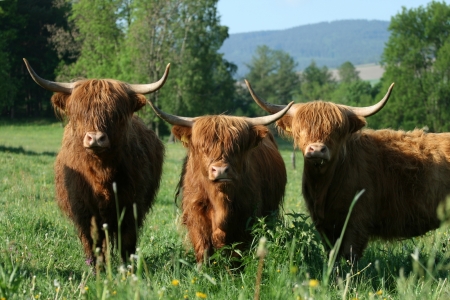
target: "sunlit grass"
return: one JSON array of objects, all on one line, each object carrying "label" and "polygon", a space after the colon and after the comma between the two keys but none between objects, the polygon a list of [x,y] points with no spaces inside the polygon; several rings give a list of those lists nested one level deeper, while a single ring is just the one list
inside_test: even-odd
[{"label": "sunlit grass", "polygon": [[[450,299],[449,274],[449,231],[447,225],[421,238],[388,243],[376,241],[372,242],[359,262],[355,265],[340,259],[327,267],[329,259],[315,230],[311,224],[301,196],[302,157],[298,151],[296,170],[291,166],[292,142],[279,139],[281,152],[288,170],[288,182],[284,207],[285,219],[270,227],[262,219],[253,229],[255,236],[252,249],[241,254],[241,268],[233,269],[232,259],[222,250],[214,256],[210,264],[198,270],[192,250],[184,239],[184,233],[179,224],[179,210],[174,198],[175,187],[178,181],[185,151],[180,144],[168,144],[161,187],[154,207],[148,215],[140,235],[138,252],[127,265],[121,265],[116,254],[110,262],[111,275],[104,271],[95,273],[85,264],[82,248],[72,223],[61,214],[54,200],[53,164],[60,145],[63,130],[59,123],[38,125],[0,125],[0,299],[192,299],[252,299],[259,288],[260,299]],[[256,250],[261,236],[266,238],[264,260],[262,264]],[[261,264],[261,278],[257,280],[258,268]]]}]

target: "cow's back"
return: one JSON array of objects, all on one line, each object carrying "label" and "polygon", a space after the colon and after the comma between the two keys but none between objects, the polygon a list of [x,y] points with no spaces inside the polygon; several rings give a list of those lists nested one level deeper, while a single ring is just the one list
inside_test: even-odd
[{"label": "cow's back", "polygon": [[[357,189],[367,189],[355,207],[354,221],[367,224],[370,235],[378,236],[386,239],[403,238],[418,236],[438,227],[440,223],[436,211],[438,206],[450,193],[450,133],[433,134],[417,130],[407,132],[390,130],[365,130],[354,142],[349,144],[346,161],[353,166],[347,170],[348,181],[353,180],[358,183]],[[340,176],[343,176],[343,170],[340,170]]]}]

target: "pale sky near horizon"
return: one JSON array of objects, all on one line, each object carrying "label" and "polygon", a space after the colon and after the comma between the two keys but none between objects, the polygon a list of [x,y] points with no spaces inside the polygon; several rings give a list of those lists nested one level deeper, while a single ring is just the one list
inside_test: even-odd
[{"label": "pale sky near horizon", "polygon": [[[358,19],[390,21],[391,17],[402,11],[402,5],[408,9],[420,7],[421,6],[426,7],[432,0],[380,0],[376,1],[358,0],[218,0],[218,11],[221,18],[221,24],[229,27],[229,34],[270,30],[279,30],[286,29],[303,25],[340,20],[353,20]],[[448,2],[440,0],[439,2]]]}]

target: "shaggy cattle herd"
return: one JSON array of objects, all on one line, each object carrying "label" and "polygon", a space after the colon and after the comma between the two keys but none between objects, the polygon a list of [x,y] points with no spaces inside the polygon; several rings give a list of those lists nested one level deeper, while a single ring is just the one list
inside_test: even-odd
[{"label": "shaggy cattle herd", "polygon": [[384,98],[371,107],[352,107],[321,101],[283,105],[275,105],[266,102],[257,95],[246,80],[247,86],[255,102],[271,115],[253,118],[218,115],[210,115],[191,118],[172,115],[160,110],[144,96],[163,87],[169,72],[169,64],[159,82],[147,84],[132,84],[110,79],[87,79],[68,83],[52,82],[39,77],[24,58],[27,69],[34,81],[42,87],[55,93],[51,99],[56,112],[67,119],[61,148],[54,165],[56,196],[59,207],[75,223],[88,263],[93,264],[95,257],[103,258],[106,253],[107,241],[104,231],[100,229],[107,224],[109,233],[116,242],[123,262],[135,252],[139,231],[147,214],[154,203],[160,183],[164,156],[164,146],[157,136],[134,114],[148,102],[158,116],[172,125],[172,132],[187,150],[177,190],[181,196],[182,222],[185,226],[199,264],[207,260],[215,249],[238,242],[242,248],[248,247],[251,240],[249,229],[256,217],[277,217],[282,206],[287,178],[285,165],[273,136],[266,126],[275,122],[280,130],[293,138],[295,146],[303,152],[304,164],[301,190],[313,222],[327,247],[334,245],[340,236],[352,201],[357,193],[364,190],[352,212],[339,251],[340,255],[348,259],[357,259],[361,257],[370,238],[378,238],[390,240],[418,236],[438,227],[437,207],[450,193],[450,133],[427,133],[421,130],[405,131],[388,129],[376,130],[362,129],[366,124],[365,118],[379,112],[387,102],[393,88],[393,83]]}]

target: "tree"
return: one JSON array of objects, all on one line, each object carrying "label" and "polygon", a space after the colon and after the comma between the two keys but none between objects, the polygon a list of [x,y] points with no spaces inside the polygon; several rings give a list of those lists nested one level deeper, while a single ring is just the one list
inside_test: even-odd
[{"label": "tree", "polygon": [[300,97],[302,101],[326,100],[331,98],[331,94],[334,90],[336,86],[336,83],[331,74],[326,66],[319,68],[313,60],[310,65],[302,72],[301,77],[301,95]]},{"label": "tree", "polygon": [[347,61],[342,64],[338,69],[339,79],[340,79],[339,83],[336,87],[336,89],[332,92],[330,100],[333,102],[347,105],[352,106],[365,106],[373,104],[372,103],[374,91],[370,83],[366,81],[361,80],[358,72],[352,63]]},{"label": "tree", "polygon": [[[250,72],[245,76],[257,93],[270,102],[276,104],[288,104],[298,94],[299,80],[299,76],[296,71],[297,64],[293,58],[287,53],[281,50],[274,50],[264,45],[258,46],[251,61],[247,66]],[[245,107],[249,116],[262,114],[254,103],[245,87],[239,94],[245,95],[246,100],[242,105],[241,109]],[[253,104],[246,104],[247,101]]]},{"label": "tree", "polygon": [[39,72],[42,77],[53,79],[55,69],[59,62],[58,56],[49,41],[51,34],[48,29],[48,25],[52,25],[57,28],[66,26],[65,12],[70,8],[70,3],[62,1],[44,0],[11,0],[9,1],[0,1],[0,63],[2,67],[0,74],[2,92],[0,96],[0,111],[14,119],[15,115],[36,116],[41,115],[46,111],[51,112],[50,97],[51,93],[36,85],[29,76],[22,59],[26,57]]},{"label": "tree", "polygon": [[77,42],[81,44],[80,54],[76,62],[69,66],[68,70],[61,70],[62,77],[71,78],[78,77],[93,78],[116,78],[120,74],[118,58],[123,37],[123,32],[120,27],[121,16],[120,11],[122,4],[122,0],[80,0],[73,3],[73,9],[69,20],[74,23],[78,32],[75,38]]},{"label": "tree", "polygon": [[426,6],[408,10],[403,7],[402,12],[393,17],[389,28],[391,34],[383,53],[382,60],[386,70],[382,79],[382,92],[386,91],[391,81],[396,83],[392,96],[385,108],[373,118],[377,126],[410,129],[427,126],[433,131],[450,131],[450,124],[448,120],[450,116],[450,91],[449,87],[450,63],[450,22],[450,8],[447,4],[433,1]]},{"label": "tree", "polygon": [[338,69],[338,71],[340,83],[349,83],[360,80],[359,73],[351,62],[347,61],[346,60]]},{"label": "tree", "polygon": [[[167,63],[171,62],[171,72],[164,88],[158,93],[149,95],[154,103],[170,113],[188,116],[194,116],[206,114],[221,113],[231,108],[234,96],[234,80],[232,76],[236,70],[235,66],[223,59],[223,55],[218,52],[224,40],[228,37],[227,28],[220,25],[217,9],[217,0],[156,0],[152,1],[136,0],[131,5],[131,21],[125,45],[127,50],[123,52],[121,65],[123,70],[128,69],[126,80],[143,81],[156,81],[161,75]],[[155,130],[160,120],[149,110],[144,110],[141,116],[150,124],[154,123]]]}]

